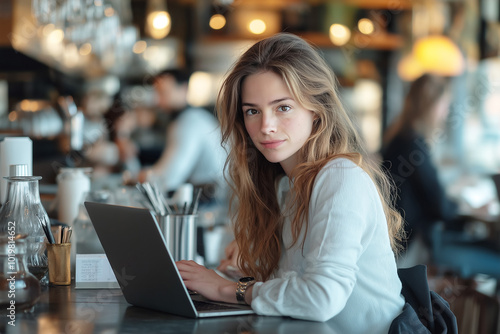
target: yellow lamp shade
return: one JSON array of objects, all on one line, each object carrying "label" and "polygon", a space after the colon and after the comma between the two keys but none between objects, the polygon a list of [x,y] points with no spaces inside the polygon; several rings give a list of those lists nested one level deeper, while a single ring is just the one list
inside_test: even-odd
[{"label": "yellow lamp shade", "polygon": [[445,76],[455,76],[461,74],[464,68],[464,59],[462,54],[457,45],[452,40],[445,36],[436,35],[423,38],[416,41],[413,48],[413,52],[414,56],[424,71]]},{"label": "yellow lamp shade", "polygon": [[397,69],[399,75],[403,80],[408,81],[413,81],[423,75],[424,70],[420,64],[417,60],[413,53],[410,53],[405,56],[399,61]]}]

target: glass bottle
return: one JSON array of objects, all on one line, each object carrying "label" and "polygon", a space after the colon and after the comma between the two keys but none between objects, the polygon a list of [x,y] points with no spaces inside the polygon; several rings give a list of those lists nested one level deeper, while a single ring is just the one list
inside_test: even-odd
[{"label": "glass bottle", "polygon": [[40,280],[44,277],[48,269],[48,260],[45,254],[46,247],[45,240],[45,234],[40,223],[41,220],[47,223],[50,229],[49,217],[41,203],[39,193],[39,184],[40,176],[13,176],[4,178],[7,180],[7,195],[6,200],[0,211],[0,232],[6,233],[13,230],[15,234],[26,235],[26,256],[27,268],[34,276]]},{"label": "glass bottle", "polygon": [[10,313],[15,315],[16,311],[29,310],[38,301],[41,292],[40,283],[26,268],[26,254],[27,248],[26,239],[26,235],[16,235],[13,229],[6,233],[0,233],[0,309],[2,313],[7,312],[7,317]]}]

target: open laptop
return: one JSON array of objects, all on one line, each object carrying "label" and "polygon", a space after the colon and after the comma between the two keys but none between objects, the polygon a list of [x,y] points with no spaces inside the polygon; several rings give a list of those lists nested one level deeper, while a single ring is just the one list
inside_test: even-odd
[{"label": "open laptop", "polygon": [[85,202],[85,206],[127,302],[133,305],[192,318],[250,314],[254,313],[250,306],[213,302],[198,294],[190,294],[184,284],[166,244],[165,240],[154,216],[150,211],[146,209],[89,202]]}]

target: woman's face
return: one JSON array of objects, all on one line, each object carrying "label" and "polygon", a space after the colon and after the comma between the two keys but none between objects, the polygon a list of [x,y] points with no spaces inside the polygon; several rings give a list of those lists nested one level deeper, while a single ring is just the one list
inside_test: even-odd
[{"label": "woman's face", "polygon": [[246,130],[257,149],[265,156],[268,161],[281,164],[285,172],[289,175],[291,171],[299,162],[297,153],[305,143],[311,134],[315,116],[313,112],[304,108],[296,102],[282,78],[274,72],[268,71],[248,76],[242,83],[242,107]]}]

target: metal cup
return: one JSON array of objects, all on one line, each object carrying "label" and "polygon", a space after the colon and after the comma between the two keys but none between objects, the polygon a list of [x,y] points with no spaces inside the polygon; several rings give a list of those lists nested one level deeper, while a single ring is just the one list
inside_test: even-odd
[{"label": "metal cup", "polygon": [[160,227],[166,241],[169,250],[174,260],[174,261],[187,260],[195,260],[197,253],[197,215],[181,214],[175,214],[173,215],[168,215],[159,217]]},{"label": "metal cup", "polygon": [[64,243],[60,244],[47,244],[47,250],[49,269],[49,280],[50,284],[55,285],[70,285],[71,281],[70,256],[71,247],[71,243]]}]

